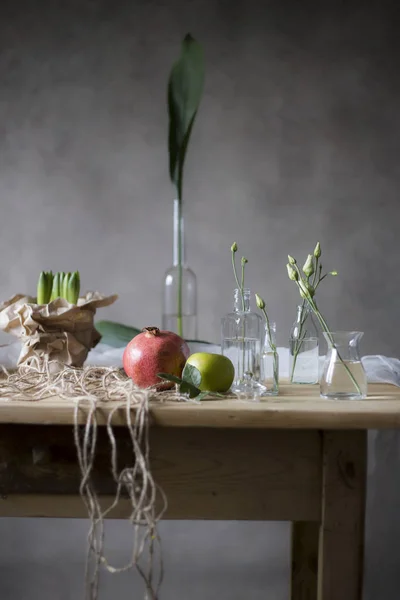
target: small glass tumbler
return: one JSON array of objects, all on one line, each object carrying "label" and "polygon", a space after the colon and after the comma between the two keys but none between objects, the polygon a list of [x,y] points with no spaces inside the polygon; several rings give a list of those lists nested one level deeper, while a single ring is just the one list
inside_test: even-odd
[{"label": "small glass tumbler", "polygon": [[359,344],[364,332],[337,332],[331,333],[323,332],[328,345],[328,352],[325,359],[322,377],[320,383],[320,394],[322,398],[331,399],[364,399],[367,395],[367,377],[363,366],[361,360],[359,349]]}]

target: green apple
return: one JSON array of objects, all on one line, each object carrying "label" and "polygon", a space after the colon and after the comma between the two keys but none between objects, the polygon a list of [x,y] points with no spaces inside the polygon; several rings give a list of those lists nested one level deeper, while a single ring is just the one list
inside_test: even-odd
[{"label": "green apple", "polygon": [[222,355],[211,353],[200,352],[192,354],[187,360],[187,363],[197,368],[201,375],[201,382],[199,386],[200,391],[220,392],[224,392],[228,391],[232,384],[235,372],[234,367],[230,359]]}]

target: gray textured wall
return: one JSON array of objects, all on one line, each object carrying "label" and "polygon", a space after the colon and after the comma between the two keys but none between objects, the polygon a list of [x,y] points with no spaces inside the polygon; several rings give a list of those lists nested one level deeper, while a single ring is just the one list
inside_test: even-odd
[{"label": "gray textured wall", "polygon": [[219,317],[229,309],[233,285],[228,248],[236,239],[250,261],[248,281],[265,295],[284,342],[298,301],[284,270],[287,252],[304,256],[318,237],[323,244],[328,266],[340,270],[340,278],[327,284],[320,300],[333,328],[355,328],[366,331],[364,351],[399,354],[398,331],[392,326],[397,316],[399,285],[395,247],[399,218],[398,192],[400,173],[398,160],[400,115],[398,110],[397,39],[389,3],[353,3],[353,9],[338,2],[310,3],[244,0],[211,2],[71,0],[67,2],[33,1],[3,2],[0,9],[1,137],[0,141],[1,255],[8,268],[3,265],[0,287],[2,297],[34,288],[38,272],[44,268],[69,270],[79,266],[86,286],[120,294],[120,301],[102,314],[141,326],[159,321],[161,279],[170,263],[172,196],[167,170],[165,87],[169,69],[184,34],[189,30],[204,43],[208,64],[205,94],[188,157],[185,193],[189,260],[199,279],[199,328],[201,336],[215,341],[219,336]]},{"label": "gray textured wall", "polygon": [[[161,279],[170,262],[172,194],[167,172],[165,84],[182,36],[189,30],[204,44],[207,62],[206,90],[189,152],[185,187],[189,261],[199,280],[199,334],[217,341],[220,315],[228,311],[233,284],[228,249],[235,239],[249,260],[249,282],[267,298],[273,320],[278,322],[281,343],[286,340],[297,299],[284,271],[287,252],[303,257],[319,238],[326,253],[326,265],[339,271],[341,276],[324,287],[320,301],[333,328],[365,330],[364,353],[400,354],[397,325],[400,288],[398,269],[399,182],[399,81],[396,55],[400,46],[394,18],[395,3],[380,1],[353,3],[237,0],[146,1],[62,0],[3,1],[0,6],[0,274],[0,294],[3,299],[18,291],[32,292],[40,269],[80,269],[86,287],[120,294],[120,302],[102,312],[103,316],[140,326],[159,321]],[[169,566],[165,599],[191,594],[195,598],[265,599],[265,585],[271,599],[287,599],[287,525],[164,525]],[[85,523],[0,522],[0,596],[6,600],[44,598],[73,599],[80,589]],[[128,589],[128,579],[108,580],[104,598]],[[121,525],[109,527],[115,554],[119,556]],[[281,544],[270,550],[267,542],[282,532]],[[385,594],[385,600],[399,597],[394,587]],[[396,572],[385,563],[386,582]]]}]

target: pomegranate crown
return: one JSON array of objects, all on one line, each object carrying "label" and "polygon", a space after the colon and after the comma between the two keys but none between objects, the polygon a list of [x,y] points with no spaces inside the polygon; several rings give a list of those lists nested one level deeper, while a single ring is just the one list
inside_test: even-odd
[{"label": "pomegranate crown", "polygon": [[144,332],[146,336],[146,337],[150,337],[154,336],[155,337],[159,335],[160,333],[159,327],[151,326],[150,327],[146,327],[142,329],[142,332]]}]

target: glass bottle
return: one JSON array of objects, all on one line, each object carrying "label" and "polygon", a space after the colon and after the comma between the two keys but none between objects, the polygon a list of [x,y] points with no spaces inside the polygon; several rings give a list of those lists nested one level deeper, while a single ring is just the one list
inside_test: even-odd
[{"label": "glass bottle", "polygon": [[264,341],[261,354],[261,382],[265,389],[261,396],[278,395],[279,389],[279,358],[276,346],[276,324],[271,322],[270,323],[269,331],[266,323],[265,326],[265,330]]},{"label": "glass bottle", "polygon": [[297,314],[296,319],[292,327],[289,342],[289,379],[290,383],[301,384],[316,384],[319,380],[319,344],[318,331],[314,321],[311,309],[305,302],[297,307]]},{"label": "glass bottle", "polygon": [[244,289],[242,295],[241,290],[237,289],[234,292],[234,299],[233,312],[226,315],[222,320],[222,354],[230,358],[235,368],[235,378],[231,388],[233,392],[250,396],[257,395],[265,389],[260,383],[260,368],[261,348],[263,337],[263,325],[261,316],[250,309],[250,289]]},{"label": "glass bottle", "polygon": [[321,397],[329,399],[364,399],[367,395],[367,377],[361,361],[359,349],[359,344],[364,332],[339,332],[329,333],[323,332],[328,345],[328,352],[325,359],[323,371],[320,384],[320,393]]},{"label": "glass bottle", "polygon": [[164,279],[163,294],[162,329],[174,332],[188,340],[193,340],[197,338],[197,285],[195,273],[186,265],[184,226],[181,201],[174,200],[173,227],[173,266],[166,271]]}]

